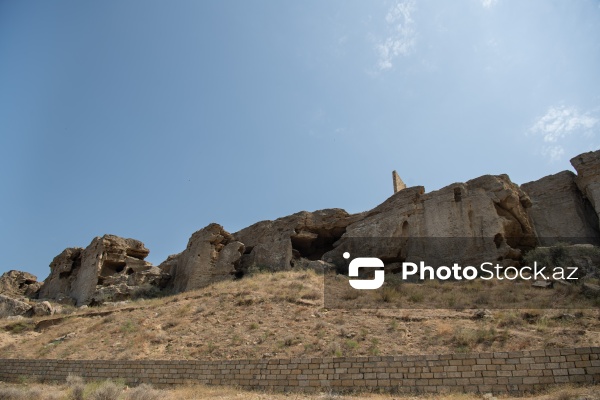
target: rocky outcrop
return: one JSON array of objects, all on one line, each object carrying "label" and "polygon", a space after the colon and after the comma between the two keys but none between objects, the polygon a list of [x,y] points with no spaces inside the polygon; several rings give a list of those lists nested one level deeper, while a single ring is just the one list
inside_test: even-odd
[{"label": "rocky outcrop", "polygon": [[55,311],[54,307],[47,301],[43,301],[38,303],[33,304],[29,313],[32,316],[47,316],[52,315],[56,312]]},{"label": "rocky outcrop", "polygon": [[89,246],[84,249],[78,248],[68,248],[55,258],[50,265],[51,271],[50,276],[45,280],[40,292],[40,298],[45,298],[63,301],[72,300],[78,305],[115,300],[110,293],[117,295],[117,291],[109,290],[104,288],[119,285],[118,300],[131,295],[140,285],[152,285],[158,287],[163,287],[169,279],[168,275],[144,260],[149,251],[142,242],[134,239],[127,239],[112,235],[104,235],[93,240]]},{"label": "rocky outcrop", "polygon": [[50,265],[50,274],[44,281],[39,293],[40,298],[54,299],[60,302],[70,303],[74,300],[71,297],[71,287],[79,271],[81,264],[81,256],[82,248],[67,248],[53,259]]},{"label": "rocky outcrop", "polygon": [[[487,175],[462,183],[456,183],[429,193],[421,186],[406,188],[397,173],[393,172],[394,194],[372,210],[357,214],[350,214],[341,209],[328,209],[311,212],[304,211],[278,219],[258,222],[231,235],[219,224],[211,224],[193,234],[183,252],[170,256],[156,268],[144,260],[149,252],[142,242],[110,235],[95,238],[87,248],[67,248],[50,263],[51,272],[39,292],[39,297],[71,302],[79,305],[126,299],[146,290],[168,288],[174,292],[193,290],[222,280],[240,277],[253,268],[273,271],[302,268],[323,272],[349,264],[342,254],[347,251],[354,257],[377,257],[383,261],[388,271],[396,271],[403,261],[416,261],[476,263],[488,261],[505,265],[518,265],[524,252],[540,244],[553,245],[545,239],[593,238],[590,242],[597,244],[600,239],[598,216],[600,209],[600,150],[575,157],[571,161],[579,175],[566,171],[519,186],[511,182],[507,175]],[[34,295],[35,287],[25,275],[7,275],[0,279],[0,287],[20,295]]]},{"label": "rocky outcrop", "polygon": [[30,312],[32,306],[26,302],[3,295],[0,294],[0,318],[11,316],[25,315]]},{"label": "rocky outcrop", "polygon": [[332,251],[325,254],[323,259],[339,264],[344,262],[341,258],[343,252],[349,252],[354,257],[378,257],[388,264],[397,264],[404,261],[414,261],[429,260],[433,263],[455,261],[466,262],[488,260],[510,265],[521,257],[521,250],[536,246],[533,226],[526,210],[531,204],[527,195],[505,175],[493,176],[487,175],[462,183],[456,183],[430,193],[425,193],[423,187],[407,188],[395,194],[379,206],[369,212],[359,221],[348,226],[345,233]]},{"label": "rocky outcrop", "polygon": [[0,276],[0,294],[12,297],[18,297],[23,296],[31,298],[37,297],[39,291],[42,283],[37,281],[37,277],[29,273],[15,270],[12,270],[5,273]]},{"label": "rocky outcrop", "polygon": [[197,289],[222,280],[233,279],[238,270],[241,257],[244,252],[244,245],[240,242],[235,240],[231,234],[226,231],[219,224],[211,224],[196,232],[190,237],[187,247],[182,253],[170,257],[165,263],[160,264],[163,270],[175,271],[172,285],[174,292],[180,292]]},{"label": "rocky outcrop", "polygon": [[577,185],[586,198],[588,199],[596,212],[597,215],[600,216],[600,150],[584,153],[569,160],[577,172],[577,176],[576,181]]},{"label": "rocky outcrop", "polygon": [[521,185],[522,189],[528,194],[532,202],[532,206],[528,210],[533,221],[539,244],[545,246],[563,242],[570,243],[583,243],[600,244],[600,235],[598,231],[598,217],[588,200],[583,196],[576,183],[576,175],[570,171],[564,171],[559,173],[542,178],[538,180]]},{"label": "rocky outcrop", "polygon": [[233,234],[234,238],[243,243],[246,249],[242,262],[241,270],[246,271],[251,267],[266,268],[272,270],[286,270],[294,267],[295,263],[301,259],[314,260],[320,260],[322,255],[333,248],[335,243],[345,232],[347,226],[361,218],[362,214],[351,215],[341,209],[328,209],[312,212],[304,211],[272,221],[261,221]]}]

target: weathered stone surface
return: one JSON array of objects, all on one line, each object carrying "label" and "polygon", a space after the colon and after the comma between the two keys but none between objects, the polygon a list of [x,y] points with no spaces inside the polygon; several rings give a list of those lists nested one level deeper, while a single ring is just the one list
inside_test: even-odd
[{"label": "weathered stone surface", "polygon": [[218,281],[234,278],[242,255],[244,251],[244,245],[234,239],[231,234],[224,230],[222,226],[213,223],[193,234],[188,242],[187,248],[177,256],[177,260],[168,260],[169,266],[161,264],[162,268],[175,269],[175,274],[173,280],[173,291],[180,292],[197,289]]},{"label": "weathered stone surface", "polygon": [[50,265],[50,274],[44,281],[39,293],[40,298],[60,299],[70,298],[71,286],[77,275],[81,262],[81,256],[82,248],[67,248],[53,259]]},{"label": "weathered stone surface", "polygon": [[252,225],[234,234],[235,239],[245,244],[246,251],[242,261],[241,270],[245,271],[254,266],[261,269],[286,270],[294,267],[294,263],[301,258],[312,260],[318,260],[326,252],[332,249],[334,244],[344,233],[348,225],[360,219],[361,214],[351,215],[341,209],[327,209],[313,212],[304,211],[272,221],[262,221]]},{"label": "weathered stone surface", "polygon": [[600,216],[600,150],[596,150],[598,151],[583,153],[569,160],[577,172],[576,183],[584,195],[590,202],[595,210],[597,215]]},{"label": "weathered stone surface", "polygon": [[143,260],[150,253],[141,241],[133,239],[126,239],[111,234],[93,239],[90,245],[84,249],[76,248],[67,249],[55,258],[50,266],[51,272],[40,291],[40,298],[61,299],[68,297],[75,300],[78,306],[88,304],[94,299],[100,298],[104,301],[111,301],[110,294],[114,293],[120,301],[121,297],[133,292],[133,288],[125,291],[102,289],[107,286],[123,284],[127,286],[144,285],[164,285],[169,278],[167,274]]},{"label": "weathered stone surface", "polygon": [[[93,297],[97,285],[103,285],[103,279],[116,274],[129,272],[130,267],[133,271],[140,269],[140,263],[149,253],[142,242],[132,239],[126,239],[112,235],[105,235],[102,237],[98,237],[93,240],[89,246],[84,249],[81,255],[81,266],[75,280],[72,285],[70,294],[76,301],[78,306],[88,303]],[[150,268],[150,264],[146,262],[146,269]],[[131,268],[133,264],[135,269]]]},{"label": "weathered stone surface", "polygon": [[27,303],[23,301],[19,300],[0,294],[0,317],[16,316],[20,315],[24,315],[29,312],[32,307]]},{"label": "weathered stone surface", "polygon": [[165,273],[174,276],[174,274],[177,264],[177,262],[181,253],[170,255],[169,255],[167,259],[160,264],[158,266],[159,269]]},{"label": "weathered stone surface", "polygon": [[[432,259],[435,254],[434,260],[447,263],[458,260],[473,262],[496,261],[509,265],[520,258],[521,250],[536,245],[533,227],[526,209],[531,203],[526,194],[505,175],[493,176],[487,175],[466,182],[454,184],[430,193],[425,193],[422,187],[407,188],[395,194],[379,206],[368,212],[364,218],[348,226],[345,233],[333,250],[324,255],[323,259],[337,264],[346,262],[340,258],[343,252],[354,252],[353,257],[378,257],[386,263]],[[465,238],[458,247],[456,240],[448,240],[444,238]]]},{"label": "weathered stone surface", "polygon": [[33,305],[30,311],[31,316],[47,316],[52,315],[56,312],[55,311],[54,307],[47,301],[43,301],[38,303],[33,304]]},{"label": "weathered stone surface", "polygon": [[392,173],[393,183],[393,187],[394,193],[396,193],[406,188],[406,184],[403,182],[398,173],[394,170]]},{"label": "weathered stone surface", "polygon": [[528,265],[532,265],[534,261],[541,265],[549,268],[560,267],[564,272],[564,277],[555,279],[561,279],[565,280],[569,277],[579,279],[579,281],[569,281],[573,283],[578,283],[582,280],[591,278],[596,279],[600,278],[600,271],[598,267],[600,264],[600,248],[591,244],[578,244],[572,245],[560,244],[555,246],[537,246],[533,252],[527,254],[526,260]]},{"label": "weathered stone surface", "polygon": [[576,175],[568,170],[559,173],[542,178],[538,180],[521,185],[521,189],[528,194],[532,202],[532,206],[528,209],[535,228],[539,244],[546,246],[561,242],[581,242],[598,244],[600,240],[600,235],[598,231],[598,218],[588,200],[584,198],[576,183]]},{"label": "weathered stone surface", "polygon": [[36,297],[42,283],[37,282],[37,277],[29,273],[15,270],[11,270],[1,275],[0,278],[0,294],[2,294],[13,297],[24,296],[32,298]]}]

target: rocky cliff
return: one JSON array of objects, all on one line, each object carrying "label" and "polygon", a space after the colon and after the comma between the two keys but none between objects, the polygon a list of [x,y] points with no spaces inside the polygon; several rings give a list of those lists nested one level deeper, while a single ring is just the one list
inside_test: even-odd
[{"label": "rocky cliff", "polygon": [[350,214],[340,208],[308,212],[304,211],[272,221],[262,221],[231,234],[218,224],[211,224],[192,235],[185,250],[171,256],[156,268],[144,260],[149,252],[142,242],[110,235],[95,238],[87,248],[68,248],[54,258],[50,266],[50,274],[39,290],[31,284],[36,281],[24,275],[4,280],[21,283],[0,284],[0,293],[25,295],[84,305],[129,298],[142,288],[180,292],[201,288],[217,281],[241,277],[253,269],[283,270],[308,267],[322,271],[328,268],[337,268],[344,263],[341,253],[348,251],[357,256],[379,257],[385,262],[387,270],[395,271],[402,261],[418,259],[432,253],[443,259],[487,259],[497,261],[503,265],[519,265],[525,252],[539,245],[550,245],[560,242],[600,245],[600,150],[575,156],[571,162],[577,173],[565,171],[518,186],[506,175],[485,175],[463,183],[455,183],[427,194],[422,186],[405,188],[394,173],[394,194],[374,209],[359,214]]}]

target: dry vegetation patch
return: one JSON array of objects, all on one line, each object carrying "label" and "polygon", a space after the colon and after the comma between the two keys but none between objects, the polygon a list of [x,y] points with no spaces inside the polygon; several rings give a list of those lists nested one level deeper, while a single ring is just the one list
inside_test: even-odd
[{"label": "dry vegetation patch", "polygon": [[[324,307],[323,277],[310,271],[289,271],[273,273],[260,273],[235,281],[220,282],[203,289],[167,297],[136,301],[120,305],[74,310],[56,324],[34,329],[43,319],[0,320],[0,357],[91,359],[237,359],[416,354],[519,350],[558,347],[600,346],[600,313],[595,308],[538,310],[532,307],[481,312],[460,307],[464,299],[463,293],[452,290],[452,286],[436,283],[403,285],[401,291],[391,288],[378,294],[349,291],[347,279],[339,276],[332,278],[338,285],[326,288],[348,304],[338,309]],[[429,309],[429,299],[433,296],[455,306],[444,309]],[[495,295],[491,286],[487,296],[480,291],[473,299],[485,305]],[[395,302],[405,301],[422,308],[397,308]],[[540,290],[543,296],[556,292]]]}]

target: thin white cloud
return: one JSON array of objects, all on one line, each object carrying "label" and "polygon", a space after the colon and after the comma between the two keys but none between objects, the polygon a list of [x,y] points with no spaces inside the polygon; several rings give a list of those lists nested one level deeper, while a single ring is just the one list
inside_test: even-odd
[{"label": "thin white cloud", "polygon": [[499,0],[481,0],[481,3],[484,8],[490,8],[496,5],[498,1]]},{"label": "thin white cloud", "polygon": [[558,145],[554,145],[550,146],[544,146],[541,151],[541,154],[552,162],[561,160],[565,153],[565,149],[562,146]]},{"label": "thin white cloud", "polygon": [[398,2],[390,8],[385,18],[388,35],[384,40],[376,45],[376,49],[379,55],[377,66],[381,70],[386,70],[393,67],[393,61],[400,56],[405,56],[410,53],[415,44],[415,38],[416,34],[412,14],[416,8],[414,0],[406,0]]},{"label": "thin white cloud", "polygon": [[550,107],[544,116],[538,119],[534,125],[529,129],[532,133],[542,135],[544,142],[554,143],[563,138],[574,133],[581,132],[585,132],[592,128],[598,123],[598,119],[592,116],[588,113],[582,114],[574,107],[558,106],[560,107]]},{"label": "thin white cloud", "polygon": [[565,153],[564,146],[572,136],[581,136],[588,139],[594,136],[593,129],[598,125],[599,119],[595,117],[589,112],[582,113],[575,106],[551,106],[544,115],[536,120],[534,124],[529,128],[528,132],[541,138],[544,144],[540,153],[551,161],[557,161],[561,159]]}]

